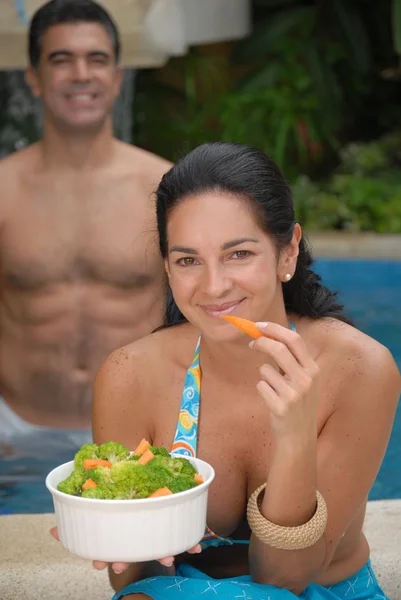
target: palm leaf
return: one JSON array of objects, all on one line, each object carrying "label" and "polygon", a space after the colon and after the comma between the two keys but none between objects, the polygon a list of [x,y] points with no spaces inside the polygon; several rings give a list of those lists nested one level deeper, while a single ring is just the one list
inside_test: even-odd
[{"label": "palm leaf", "polygon": [[393,39],[394,47],[397,54],[401,57],[401,0],[392,0],[392,19]]},{"label": "palm leaf", "polygon": [[270,52],[275,50],[276,44],[307,19],[314,19],[315,13],[314,7],[299,7],[281,11],[256,26],[251,37],[237,44],[233,54],[234,59],[240,62],[245,62],[261,58]]},{"label": "palm leaf", "polygon": [[274,85],[276,83],[280,70],[279,64],[276,62],[272,62],[261,68],[246,75],[238,84],[238,89],[250,93],[262,90]]},{"label": "palm leaf", "polygon": [[335,75],[332,70],[327,68],[324,60],[324,56],[320,51],[316,41],[312,40],[305,49],[305,57],[308,67],[308,71],[313,83],[313,88],[321,106],[325,108],[321,113],[327,115],[328,120],[332,122],[332,127],[336,125],[333,121],[337,121],[339,117],[339,105],[341,101],[341,92]]},{"label": "palm leaf", "polygon": [[275,160],[282,169],[285,165],[285,158],[290,131],[293,123],[291,117],[287,116],[282,119],[280,124],[275,142],[274,152],[274,156]]},{"label": "palm leaf", "polygon": [[369,68],[371,61],[371,55],[369,47],[369,41],[363,21],[356,11],[350,6],[348,0],[334,0],[330,5],[342,30],[344,41],[350,49],[350,57],[355,69],[362,73],[366,72]]}]

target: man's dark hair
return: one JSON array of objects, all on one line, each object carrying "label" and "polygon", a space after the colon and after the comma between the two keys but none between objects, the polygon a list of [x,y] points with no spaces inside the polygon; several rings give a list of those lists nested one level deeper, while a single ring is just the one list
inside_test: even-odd
[{"label": "man's dark hair", "polygon": [[68,23],[70,24],[79,23],[97,23],[103,26],[109,36],[113,46],[116,63],[119,61],[120,53],[120,43],[118,30],[114,22],[111,17],[104,8],[92,0],[50,0],[35,13],[31,21],[29,31],[29,57],[30,63],[34,68],[38,68],[41,53],[44,34],[51,26]]}]

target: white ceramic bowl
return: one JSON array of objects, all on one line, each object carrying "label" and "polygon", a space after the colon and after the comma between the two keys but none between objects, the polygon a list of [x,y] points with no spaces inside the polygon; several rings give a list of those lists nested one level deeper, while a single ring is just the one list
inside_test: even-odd
[{"label": "white ceramic bowl", "polygon": [[46,486],[52,494],[60,542],[70,552],[83,558],[113,562],[138,562],[157,559],[187,551],[203,538],[206,520],[208,489],[215,476],[214,470],[207,462],[192,457],[190,461],[204,479],[203,483],[192,489],[172,495],[149,499],[121,500],[104,500],[85,498],[69,495],[57,490],[57,485],[73,471],[73,461],[60,465],[49,473],[46,479]]}]

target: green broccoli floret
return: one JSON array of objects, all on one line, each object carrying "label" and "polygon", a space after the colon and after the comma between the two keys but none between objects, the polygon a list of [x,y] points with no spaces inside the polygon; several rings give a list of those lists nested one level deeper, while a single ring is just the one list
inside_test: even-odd
[{"label": "green broccoli floret", "polygon": [[106,467],[98,466],[87,471],[87,476],[91,479],[98,485],[102,484],[107,485],[111,482],[111,478],[110,469]]},{"label": "green broccoli floret", "polygon": [[[190,461],[185,458],[176,458],[176,457],[172,459],[176,464],[176,468],[180,473],[189,475],[194,476],[197,472],[196,468],[190,463]],[[180,469],[179,465],[181,465]]]},{"label": "green broccoli floret", "polygon": [[104,460],[107,460],[114,464],[120,461],[128,459],[129,455],[129,451],[123,444],[116,442],[110,441],[99,446],[97,453],[97,457]]},{"label": "green broccoli floret", "polygon": [[194,475],[197,473],[196,469],[186,458],[180,457],[170,457],[168,458],[163,456],[162,460],[167,467],[176,475],[183,473],[190,475]]},{"label": "green broccoli floret", "polygon": [[155,456],[162,456],[170,458],[170,454],[166,448],[162,447],[150,446],[149,449]]},{"label": "green broccoli floret", "polygon": [[97,459],[98,457],[97,452],[99,447],[95,444],[84,444],[80,449],[75,455],[74,460],[74,467],[76,468],[83,467],[84,460],[89,459]]},{"label": "green broccoli floret", "polygon": [[[99,446],[95,444],[84,444],[76,454],[74,460],[75,469],[71,475],[58,485],[58,490],[71,495],[81,495],[85,498],[110,499],[125,499],[146,498],[160,488],[167,487],[174,493],[180,492],[197,486],[193,476],[197,471],[187,459],[182,457],[172,458],[166,448],[153,446],[149,448],[155,456],[145,465],[138,464],[139,455],[130,456],[128,449],[122,444],[115,442],[108,442]],[[100,466],[95,467],[86,471],[83,465],[84,459],[101,459],[113,463],[111,468]],[[88,478],[92,479],[97,485],[93,488],[82,490],[82,486]]]},{"label": "green broccoli floret", "polygon": [[128,479],[132,479],[135,475],[134,474],[138,468],[140,469],[142,466],[137,463],[133,461],[121,461],[113,465],[110,470],[110,475],[112,480],[114,484],[118,484]]},{"label": "green broccoli floret", "polygon": [[133,461],[123,461],[112,466],[110,471],[112,480],[117,497],[129,499],[134,498],[147,498],[151,493],[157,489],[157,483],[152,482],[145,467]]},{"label": "green broccoli floret", "polygon": [[180,472],[182,468],[181,463],[177,462],[169,456],[170,457],[166,457],[162,455],[156,455],[152,460],[148,462],[146,466],[148,469],[153,470],[157,467],[159,468],[163,468],[169,475],[173,477],[177,476]]},{"label": "green broccoli floret", "polygon": [[130,461],[138,461],[140,459],[141,455],[132,455],[127,459]]},{"label": "green broccoli floret", "polygon": [[95,487],[84,490],[82,490],[82,497],[86,498],[101,499],[113,499],[117,497],[111,485],[110,487],[103,484],[100,484]]},{"label": "green broccoli floret", "polygon": [[198,485],[194,480],[193,476],[185,474],[181,474],[172,479],[168,487],[174,493],[181,492],[192,488]]},{"label": "green broccoli floret", "polygon": [[62,481],[58,484],[57,489],[62,492],[71,495],[79,495],[82,486],[88,478],[88,472],[82,467],[74,469],[74,470],[66,479]]},{"label": "green broccoli floret", "polygon": [[171,474],[176,476],[181,472],[182,468],[182,462],[174,458],[170,457],[159,456],[152,460],[159,460],[171,473]]},{"label": "green broccoli floret", "polygon": [[162,462],[162,460],[158,460],[158,457],[156,457],[145,465],[145,469],[150,479],[154,485],[154,491],[160,488],[165,486],[169,487],[170,481],[177,477],[174,471]]}]

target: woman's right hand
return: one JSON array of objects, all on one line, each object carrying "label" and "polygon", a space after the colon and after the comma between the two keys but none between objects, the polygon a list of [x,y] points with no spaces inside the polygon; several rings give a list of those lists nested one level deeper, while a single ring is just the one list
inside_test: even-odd
[{"label": "woman's right hand", "polygon": [[[130,563],[122,562],[115,562],[111,563],[111,567],[114,573],[118,575],[125,571],[130,565]],[[174,556],[169,556],[159,559],[158,562],[165,567],[171,567],[174,563]],[[94,568],[98,570],[102,570],[108,567],[110,563],[102,561],[98,561],[94,560],[93,563]],[[201,547],[199,543],[192,548],[187,551],[188,553],[192,554],[201,553]],[[59,539],[57,527],[55,527],[50,530],[51,535],[59,542]]]}]

